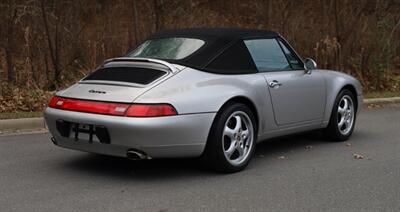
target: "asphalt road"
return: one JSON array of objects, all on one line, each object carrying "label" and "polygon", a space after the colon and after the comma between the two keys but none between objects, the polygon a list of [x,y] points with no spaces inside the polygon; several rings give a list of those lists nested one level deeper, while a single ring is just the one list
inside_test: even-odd
[{"label": "asphalt road", "polygon": [[[365,109],[361,112],[353,137],[346,143],[332,143],[324,141],[319,135],[314,133],[271,140],[258,145],[257,153],[247,169],[240,173],[225,175],[212,172],[202,168],[192,159],[143,161],[139,162],[116,158],[94,155],[55,147],[49,140],[50,134],[0,136],[0,211],[134,211],[362,211],[400,211],[400,106],[383,108]],[[355,159],[353,154],[363,155],[364,159]]]}]

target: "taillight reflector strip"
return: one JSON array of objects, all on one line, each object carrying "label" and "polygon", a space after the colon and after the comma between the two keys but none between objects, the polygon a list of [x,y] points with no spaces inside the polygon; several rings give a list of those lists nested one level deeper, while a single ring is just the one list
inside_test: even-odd
[{"label": "taillight reflector strip", "polygon": [[120,116],[139,117],[152,117],[169,116],[178,115],[175,109],[172,105],[166,104],[133,104],[115,103],[95,101],[73,99],[54,96],[49,103],[49,107],[58,109],[99,114],[108,115]]}]

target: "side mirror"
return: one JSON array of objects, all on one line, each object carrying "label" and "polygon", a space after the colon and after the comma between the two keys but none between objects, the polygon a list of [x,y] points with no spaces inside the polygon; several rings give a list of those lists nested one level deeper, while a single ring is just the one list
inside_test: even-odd
[{"label": "side mirror", "polygon": [[311,74],[311,70],[315,69],[317,68],[317,64],[314,60],[310,58],[306,58],[304,62],[304,66],[305,70],[306,73]]}]

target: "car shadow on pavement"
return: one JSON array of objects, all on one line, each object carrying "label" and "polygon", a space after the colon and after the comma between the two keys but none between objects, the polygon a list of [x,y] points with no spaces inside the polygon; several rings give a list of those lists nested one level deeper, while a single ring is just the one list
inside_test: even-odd
[{"label": "car shadow on pavement", "polygon": [[[179,177],[184,176],[194,176],[198,177],[203,176],[224,176],[222,174],[215,172],[204,167],[198,159],[194,158],[172,159],[159,159],[138,161],[134,161],[123,158],[84,153],[77,156],[74,156],[72,160],[68,160],[63,164],[65,167],[76,171],[95,174],[96,176],[100,175],[147,181]],[[250,164],[249,169],[258,168],[254,166],[265,164],[264,162],[275,158],[291,151],[303,150],[315,146],[333,144],[325,140],[320,132],[309,132],[305,133],[277,138],[267,140],[258,144],[255,155],[253,159],[257,160],[257,164]]]},{"label": "car shadow on pavement", "polygon": [[91,154],[83,154],[68,161],[64,165],[68,168],[72,169],[75,171],[89,172],[98,176],[100,175],[110,177],[114,177],[147,181],[179,177],[180,175],[191,176],[189,175],[199,176],[204,174],[211,175],[214,173],[202,167],[197,159],[190,158],[176,159],[159,159],[135,161],[124,158]]},{"label": "car shadow on pavement", "polygon": [[270,139],[260,142],[257,146],[256,152],[256,156],[262,153],[266,158],[270,155],[279,155],[289,151],[293,151],[301,149],[312,148],[317,145],[322,145],[330,142],[325,139],[323,135],[320,131],[313,131],[286,136],[278,137]]}]

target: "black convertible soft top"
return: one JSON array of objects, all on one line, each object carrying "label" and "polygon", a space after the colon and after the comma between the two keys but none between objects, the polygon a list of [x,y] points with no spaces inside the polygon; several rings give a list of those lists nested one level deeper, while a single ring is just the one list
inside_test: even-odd
[{"label": "black convertible soft top", "polygon": [[148,38],[149,40],[156,39],[177,37],[190,38],[196,38],[205,41],[205,44],[199,49],[189,56],[179,60],[165,60],[172,63],[179,64],[201,70],[215,73],[226,74],[240,74],[257,72],[257,69],[246,46],[243,41],[245,39],[272,38],[279,37],[278,33],[271,31],[256,29],[232,28],[194,28],[190,29],[186,29],[166,30],[155,33]]}]

